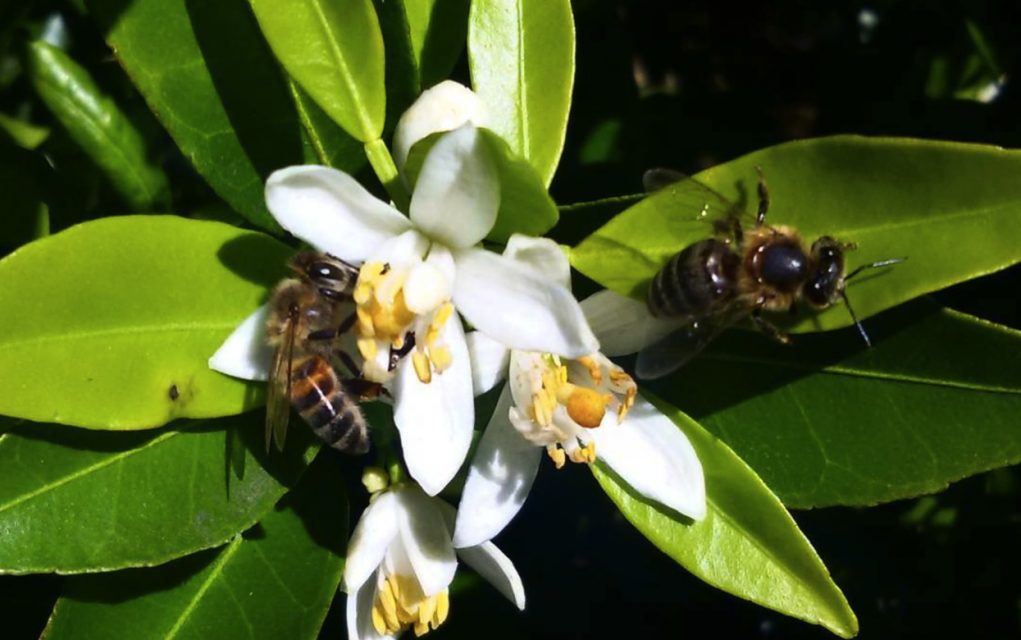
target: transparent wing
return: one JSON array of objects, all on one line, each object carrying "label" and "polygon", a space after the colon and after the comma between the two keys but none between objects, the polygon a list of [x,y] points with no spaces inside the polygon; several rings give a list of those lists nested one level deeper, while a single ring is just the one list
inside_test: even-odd
[{"label": "transparent wing", "polygon": [[290,393],[292,381],[292,364],[297,323],[291,319],[285,327],[283,341],[275,351],[269,377],[265,434],[265,445],[268,453],[272,441],[279,451],[283,449],[290,415]]},{"label": "transparent wing", "polygon": [[[756,224],[755,216],[747,212],[748,207],[731,201],[711,188],[692,177],[672,169],[656,168],[646,171],[643,177],[643,186],[648,193],[667,192],[670,202],[675,205],[679,215],[689,215],[694,219],[705,223],[712,228],[711,233],[731,237],[739,227],[748,228]],[[746,190],[749,199],[754,198],[755,189],[753,185]]]},{"label": "transparent wing", "polygon": [[641,350],[638,355],[636,365],[636,374],[638,378],[648,380],[663,377],[680,368],[699,353],[724,331],[748,316],[750,312],[749,308],[731,307],[705,318],[694,319],[668,335]]}]

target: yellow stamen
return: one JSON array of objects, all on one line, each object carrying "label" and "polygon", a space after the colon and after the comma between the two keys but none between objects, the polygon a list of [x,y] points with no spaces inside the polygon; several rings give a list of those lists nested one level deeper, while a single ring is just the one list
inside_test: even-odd
[{"label": "yellow stamen", "polygon": [[373,338],[359,338],[357,341],[357,347],[364,360],[373,360],[376,356],[378,352],[376,342]]},{"label": "yellow stamen", "polygon": [[416,622],[413,627],[414,631],[416,637],[420,637],[429,631],[429,628],[427,624],[419,623],[421,622]]},{"label": "yellow stamen", "polygon": [[388,635],[390,632],[385,621],[381,608],[377,601],[372,608],[371,613],[372,624],[376,631],[381,635]]},{"label": "yellow stamen", "polygon": [[585,428],[595,428],[601,424],[607,406],[612,400],[612,396],[603,394],[591,389],[567,383],[559,387],[557,394],[558,401],[565,405],[569,416],[579,425]]},{"label": "yellow stamen", "polygon": [[392,580],[387,578],[379,590],[378,597],[378,601],[379,605],[382,610],[383,617],[389,629],[400,629],[400,622],[398,616],[397,602],[393,590]]},{"label": "yellow stamen", "polygon": [[420,351],[416,351],[412,356],[413,365],[417,376],[422,383],[426,384],[430,383],[432,378],[430,362],[426,354]]},{"label": "yellow stamen", "polygon": [[556,469],[562,469],[566,463],[566,455],[564,451],[555,444],[550,444],[546,449],[548,457],[553,461]]},{"label": "yellow stamen", "polygon": [[441,372],[448,368],[452,363],[452,355],[449,349],[444,346],[435,345],[429,347],[429,357],[433,364],[433,365],[437,372]]},{"label": "yellow stamen", "polygon": [[577,463],[585,463],[590,464],[596,461],[595,446],[594,442],[591,442],[586,445],[575,450],[571,454],[571,461]]},{"label": "yellow stamen", "polygon": [[432,619],[436,609],[436,598],[427,598],[421,602],[418,608],[417,615],[418,620],[417,623],[428,626]]},{"label": "yellow stamen", "polygon": [[358,324],[357,329],[360,336],[367,338],[374,337],[375,335],[375,330],[371,313],[364,306],[357,306],[356,311]]},{"label": "yellow stamen", "polygon": [[446,588],[435,596],[436,600],[436,608],[433,617],[432,626],[434,630],[444,623],[448,616],[450,607],[449,594]]},{"label": "yellow stamen", "polygon": [[600,385],[602,381],[602,373],[600,368],[595,359],[590,356],[584,356],[577,359],[577,362],[586,368],[595,385]]}]

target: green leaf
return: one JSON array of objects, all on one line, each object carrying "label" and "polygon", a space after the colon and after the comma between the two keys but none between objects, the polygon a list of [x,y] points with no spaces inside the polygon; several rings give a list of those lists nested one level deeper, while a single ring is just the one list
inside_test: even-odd
[{"label": "green leaf", "polygon": [[[0,489],[0,573],[73,573],[107,571],[121,568],[154,565],[221,544],[259,520],[297,478],[304,466],[309,439],[296,438],[283,453],[264,454],[261,413],[208,422],[188,423],[187,428],[141,433],[103,433],[42,424],[24,424],[0,436],[0,462],[6,477]],[[240,480],[227,469],[228,447],[231,430],[239,430],[245,443],[246,473]]]},{"label": "green leaf", "polygon": [[384,51],[381,31],[371,0],[249,0],[262,31],[276,56],[287,71],[330,117],[355,138],[363,142],[378,139],[382,133],[385,113]]},{"label": "green leaf", "polygon": [[266,209],[263,192],[264,179],[275,169],[314,160],[302,142],[302,128],[286,81],[245,0],[219,0],[213,3],[196,0],[88,0],[90,14],[98,21],[111,48],[144,98],[183,152],[214,190],[249,221],[276,232],[279,228]]},{"label": "green leaf", "polygon": [[591,466],[601,486],[629,521],[657,547],[696,576],[710,584],[752,602],[826,628],[842,637],[853,637],[859,629],[856,617],[815,551],[779,501],[747,465],[724,444],[682,413],[651,396],[651,401],[667,414],[689,438],[699,457],[705,474],[707,505],[707,516],[699,522],[693,522],[645,500],[602,463]]},{"label": "green leaf", "polygon": [[260,385],[248,384],[210,370],[206,362],[232,330],[265,299],[267,288],[280,278],[290,249],[269,237],[222,224],[165,216],[125,216],[88,222],[23,247],[0,261],[0,319],[0,389],[0,413],[27,419],[103,429],[138,429],[156,427],[178,417],[210,417],[235,414],[258,405]]},{"label": "green leaf", "polygon": [[197,554],[160,567],[128,570],[107,574],[74,577],[67,581],[64,596],[58,601],[44,634],[50,640],[131,637],[136,639],[178,637],[315,638],[340,583],[343,570],[348,521],[346,494],[336,457],[320,455],[290,495],[254,527],[219,550]]},{"label": "green leaf", "polygon": [[955,312],[917,303],[873,318],[866,326],[876,346],[864,350],[857,332],[850,328],[837,334],[799,336],[792,347],[775,345],[760,335],[732,331],[674,376],[655,387],[730,445],[753,467],[788,506],[869,505],[941,490],[951,482],[979,472],[1021,462],[1021,443],[1017,430],[1017,417],[1021,411],[1021,333]]},{"label": "green leaf", "polygon": [[490,0],[472,3],[468,29],[468,54],[473,86],[485,104],[490,115],[492,128],[508,142],[515,153],[529,161],[547,186],[552,179],[564,144],[574,76],[575,54],[574,24],[569,0]]},{"label": "green leaf", "polygon": [[12,117],[0,112],[0,131],[15,144],[23,148],[31,150],[36,148],[44,142],[50,135],[50,131],[47,127],[38,126],[17,118]]},{"label": "green leaf", "polygon": [[[698,174],[696,178],[736,202],[755,200],[756,166],[762,167],[772,196],[767,224],[795,226],[809,242],[823,234],[858,245],[848,256],[849,268],[887,258],[906,257],[908,261],[854,280],[847,290],[858,316],[868,316],[928,292],[1009,266],[1021,259],[1021,180],[1021,152],[986,146],[916,140],[839,136],[790,143],[764,149]],[[669,186],[621,214],[572,250],[572,264],[582,273],[614,291],[643,300],[647,283],[668,259],[690,243],[712,235],[711,226],[699,217],[700,206]],[[849,325],[852,321],[842,304],[804,318],[793,327],[793,331],[827,330]]]},{"label": "green leaf", "polygon": [[[504,243],[514,232],[535,236],[542,236],[558,222],[559,211],[533,167],[520,158],[515,156],[506,143],[500,136],[486,129],[479,129],[481,136],[497,166],[500,182],[500,204],[495,225],[486,238],[490,241]],[[422,166],[428,153],[439,139],[448,132],[438,132],[426,137],[413,146],[404,167],[404,172],[412,186],[416,183]]]},{"label": "green leaf", "polygon": [[366,164],[367,160],[361,143],[356,140],[329,118],[293,80],[289,80],[288,85],[305,133],[305,137],[315,159],[320,164],[336,168],[350,174],[355,174]]},{"label": "green leaf", "polygon": [[386,123],[384,136],[389,138],[400,117],[422,91],[418,60],[414,51],[406,6],[404,0],[372,0],[379,22],[385,50]]},{"label": "green leaf", "polygon": [[71,136],[101,169],[128,206],[135,211],[159,209],[169,205],[169,186],[166,176],[160,168],[149,161],[144,141],[140,133],[111,99],[100,91],[88,73],[61,50],[43,41],[34,41],[28,47],[29,76],[38,95]]},{"label": "green leaf", "polygon": [[4,198],[4,205],[0,214],[0,246],[13,248],[49,233],[49,209],[47,205],[49,186],[56,182],[56,176],[41,154],[35,153],[16,147],[0,146],[0,191]]},{"label": "green leaf", "polygon": [[464,47],[467,34],[469,9],[470,0],[403,0],[413,52],[419,69],[421,87],[427,88],[447,78],[454,67]]}]

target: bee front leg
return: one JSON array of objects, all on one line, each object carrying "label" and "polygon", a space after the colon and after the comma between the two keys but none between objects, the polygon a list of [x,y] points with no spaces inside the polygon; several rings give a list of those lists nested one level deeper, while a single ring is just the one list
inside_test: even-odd
[{"label": "bee front leg", "polygon": [[757,187],[759,202],[756,221],[759,227],[764,223],[765,217],[768,211],[770,202],[768,187],[765,180],[762,168],[757,166],[756,170],[758,174],[758,183]]},{"label": "bee front leg", "polygon": [[756,327],[765,334],[771,338],[783,344],[791,344],[791,337],[763,317],[761,308],[757,308],[752,311],[751,318]]}]

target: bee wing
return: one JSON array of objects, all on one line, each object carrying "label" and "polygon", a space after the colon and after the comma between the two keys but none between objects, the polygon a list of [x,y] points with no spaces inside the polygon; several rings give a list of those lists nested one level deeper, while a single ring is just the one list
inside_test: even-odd
[{"label": "bee wing", "polygon": [[278,450],[283,450],[290,414],[290,393],[292,381],[292,361],[297,323],[290,319],[284,329],[284,340],[275,351],[269,379],[265,433],[265,445],[268,453],[272,440],[275,444]]},{"label": "bee wing", "polygon": [[671,202],[682,215],[689,215],[702,222],[712,225],[714,233],[732,236],[737,225],[748,229],[756,224],[755,217],[749,213],[740,205],[731,201],[708,186],[692,177],[677,171],[665,168],[652,168],[643,174],[643,184],[647,193],[651,193],[669,190]]},{"label": "bee wing", "polygon": [[724,331],[749,315],[750,310],[745,308],[730,308],[710,316],[693,320],[661,339],[642,349],[638,354],[636,365],[636,377],[647,380],[659,378],[667,375],[678,369],[699,353]]}]

